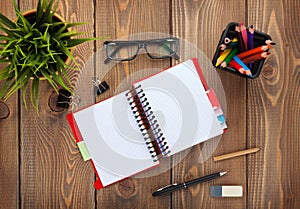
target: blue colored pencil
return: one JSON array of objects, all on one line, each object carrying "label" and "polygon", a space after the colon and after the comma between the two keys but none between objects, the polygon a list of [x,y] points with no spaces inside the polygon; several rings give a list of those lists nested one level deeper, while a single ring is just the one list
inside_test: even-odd
[{"label": "blue colored pencil", "polygon": [[243,68],[246,72],[246,74],[250,77],[252,77],[252,74],[250,70],[246,64],[244,63],[243,62],[236,54],[233,58],[233,60],[235,60],[242,68],[243,66]]}]

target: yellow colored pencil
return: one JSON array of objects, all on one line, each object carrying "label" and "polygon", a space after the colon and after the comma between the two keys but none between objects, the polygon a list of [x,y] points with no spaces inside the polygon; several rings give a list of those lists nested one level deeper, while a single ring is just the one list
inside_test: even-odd
[{"label": "yellow colored pencil", "polygon": [[215,65],[216,67],[221,64],[224,60],[230,53],[232,49],[231,47],[230,49],[228,49],[224,50],[222,54],[221,54],[217,60]]}]

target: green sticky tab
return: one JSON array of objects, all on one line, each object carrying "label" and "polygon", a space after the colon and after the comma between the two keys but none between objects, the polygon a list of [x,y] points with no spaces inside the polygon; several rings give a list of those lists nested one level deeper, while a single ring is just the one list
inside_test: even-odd
[{"label": "green sticky tab", "polygon": [[77,144],[78,146],[84,161],[86,161],[90,159],[91,159],[91,157],[86,145],[84,141],[79,142]]}]

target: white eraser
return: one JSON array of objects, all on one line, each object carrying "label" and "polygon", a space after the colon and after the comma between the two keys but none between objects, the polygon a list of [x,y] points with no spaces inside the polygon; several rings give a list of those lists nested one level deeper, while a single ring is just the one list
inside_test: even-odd
[{"label": "white eraser", "polygon": [[243,190],[242,186],[211,186],[210,189],[210,196],[215,197],[242,197],[243,195]]}]

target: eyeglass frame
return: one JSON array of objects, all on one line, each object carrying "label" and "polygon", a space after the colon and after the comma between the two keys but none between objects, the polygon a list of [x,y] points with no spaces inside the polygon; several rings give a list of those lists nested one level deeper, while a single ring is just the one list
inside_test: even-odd
[{"label": "eyeglass frame", "polygon": [[[179,45],[179,39],[174,37],[171,37],[169,38],[151,39],[147,40],[143,40],[123,41],[106,41],[104,42],[104,46],[106,53],[107,57],[104,61],[104,64],[107,64],[110,60],[121,61],[130,61],[136,58],[140,49],[143,48],[145,49],[146,53],[150,58],[155,59],[161,59],[174,57],[177,61],[179,58],[178,54],[177,56],[177,52]],[[168,49],[172,51],[173,52],[168,55],[160,56],[159,57],[153,56],[148,52],[147,47],[146,48],[148,42],[154,42],[163,41],[166,40],[173,40],[176,45],[176,50]],[[112,53],[108,54],[108,44],[112,44],[110,43],[121,44],[122,44],[122,47],[128,45],[138,45],[138,47],[134,55],[134,56],[126,58],[113,58],[112,55],[116,54],[119,49],[115,49]]]}]

